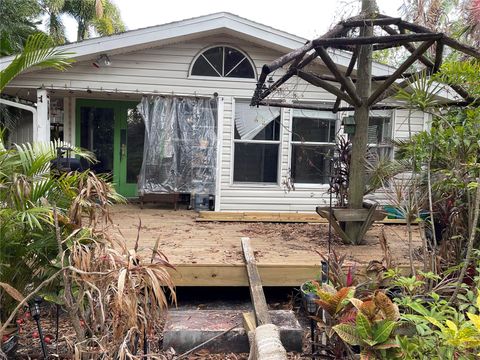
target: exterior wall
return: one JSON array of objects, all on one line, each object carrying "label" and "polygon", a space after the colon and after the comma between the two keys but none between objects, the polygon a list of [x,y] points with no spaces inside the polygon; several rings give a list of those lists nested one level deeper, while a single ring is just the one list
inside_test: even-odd
[{"label": "exterior wall", "polygon": [[[145,94],[182,95],[204,96],[211,97],[216,92],[221,100],[219,131],[219,174],[217,194],[217,210],[234,211],[314,211],[316,206],[328,204],[329,200],[327,185],[307,186],[298,185],[294,191],[287,191],[282,183],[288,176],[290,165],[290,127],[291,109],[282,109],[283,129],[281,133],[279,183],[275,185],[233,184],[233,133],[235,100],[251,98],[256,84],[256,79],[229,79],[189,77],[189,72],[193,59],[202,49],[214,45],[229,45],[240,49],[247,53],[255,65],[258,76],[263,65],[283,54],[237,38],[225,36],[208,37],[158,48],[153,48],[130,53],[111,56],[111,66],[97,69],[92,66],[90,61],[76,63],[66,72],[46,70],[24,74],[13,82],[12,86],[36,88],[43,85],[48,89],[68,90],[74,94],[67,94],[65,100],[65,133],[66,141],[73,141],[74,135],[75,98],[99,96],[112,99],[119,98],[121,93],[129,94],[129,101]],[[334,96],[299,80],[294,80],[287,84],[287,91],[282,97],[294,98],[300,101],[334,101]],[[408,137],[408,110],[394,112],[394,137],[399,138]],[[411,131],[415,132],[423,129],[423,114],[414,114],[411,123]],[[278,70],[274,77],[282,76],[282,71]],[[376,197],[382,198],[381,191]]]}]

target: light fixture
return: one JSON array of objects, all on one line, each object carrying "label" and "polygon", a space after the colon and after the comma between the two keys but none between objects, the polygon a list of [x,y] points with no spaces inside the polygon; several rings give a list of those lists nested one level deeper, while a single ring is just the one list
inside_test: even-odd
[{"label": "light fixture", "polygon": [[270,76],[268,80],[267,79],[267,83],[271,86],[274,82],[273,76]]},{"label": "light fixture", "polygon": [[35,297],[33,301],[34,302],[29,303],[29,308],[31,316],[36,322],[40,341],[43,355],[45,360],[46,358],[47,360],[48,356],[46,346],[44,340],[42,328],[40,322],[41,311],[40,306],[43,300],[41,297]]},{"label": "light fixture", "polygon": [[92,64],[94,67],[98,68],[103,67],[107,67],[111,65],[111,61],[107,54],[100,54]]}]

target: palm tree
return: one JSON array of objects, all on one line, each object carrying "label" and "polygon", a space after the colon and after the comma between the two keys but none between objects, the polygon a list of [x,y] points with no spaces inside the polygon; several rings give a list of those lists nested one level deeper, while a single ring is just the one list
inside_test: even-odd
[{"label": "palm tree", "polygon": [[35,0],[0,0],[0,15],[1,19],[0,24],[0,56],[10,55],[21,51],[28,37],[38,31],[37,26],[39,23],[38,19],[41,14],[42,10],[37,1]]},{"label": "palm tree", "polygon": [[73,17],[76,21],[78,25],[77,36],[77,41],[89,38],[92,30],[102,36],[125,31],[125,26],[121,18],[118,7],[109,0],[41,0],[41,4],[44,10],[48,15],[48,32],[53,37],[57,44],[65,43],[65,35],[64,26],[61,20],[61,15],[67,15]]},{"label": "palm tree", "polygon": [[480,0],[404,0],[401,10],[406,19],[413,22],[427,27],[438,32],[443,32],[449,35],[473,46],[478,46],[480,43]]}]

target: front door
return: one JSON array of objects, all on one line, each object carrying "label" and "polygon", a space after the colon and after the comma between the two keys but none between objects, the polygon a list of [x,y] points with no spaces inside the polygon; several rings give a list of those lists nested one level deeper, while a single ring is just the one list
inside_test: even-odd
[{"label": "front door", "polygon": [[136,108],[136,102],[92,100],[78,99],[76,113],[77,113],[76,144],[95,153],[98,163],[89,166],[97,173],[106,173],[111,175],[118,192],[127,197],[137,197],[137,178],[140,172],[143,156],[144,133],[145,129],[143,121]]}]

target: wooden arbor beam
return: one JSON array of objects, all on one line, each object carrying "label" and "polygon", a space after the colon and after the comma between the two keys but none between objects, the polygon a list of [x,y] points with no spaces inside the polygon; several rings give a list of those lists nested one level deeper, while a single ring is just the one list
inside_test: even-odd
[{"label": "wooden arbor beam", "polygon": [[[480,59],[480,52],[475,48],[461,43],[456,40],[449,37],[445,36],[443,40],[446,45],[458,51],[462,52],[475,58]],[[420,25],[410,23],[402,20],[398,25],[400,27],[417,33],[422,32],[420,33],[428,32],[433,33],[432,30]]]},{"label": "wooden arbor beam", "polygon": [[320,38],[312,41],[313,47],[330,47],[335,48],[336,46],[349,45],[357,45],[390,44],[396,44],[401,45],[406,43],[433,40],[437,40],[443,37],[444,35],[440,33],[416,33],[414,34],[401,34],[386,36],[372,36],[362,37],[340,38]]},{"label": "wooden arbor beam", "polygon": [[318,47],[314,49],[327,67],[335,77],[341,85],[340,91],[345,90],[353,101],[355,106],[361,106],[362,102],[356,91],[355,87],[352,81],[349,77],[344,76],[339,70],[336,65],[327,52],[324,47]]},{"label": "wooden arbor beam", "polygon": [[352,105],[355,105],[355,101],[351,98],[345,93],[338,88],[326,81],[320,78],[314,74],[302,70],[298,70],[297,75],[302,79],[306,81],[315,86],[320,87],[342,99]]},{"label": "wooden arbor beam", "polygon": [[[351,78],[350,77],[351,73],[352,73],[357,60],[358,51],[356,49],[352,54],[350,61],[345,73],[345,77]],[[333,113],[337,113],[341,102],[341,98],[337,97],[336,102],[335,100],[334,106],[332,110]],[[340,90],[344,90],[342,86],[341,86]]]},{"label": "wooden arbor beam", "polygon": [[431,40],[430,41],[426,41],[415,50],[397,69],[391,76],[387,79],[372,93],[368,99],[368,106],[370,106],[377,102],[383,93],[399,78],[400,78],[404,71],[406,71],[414,62],[418,60],[421,55],[436,41]]},{"label": "wooden arbor beam", "polygon": [[[292,61],[296,62],[299,58],[304,60],[298,63],[298,67],[302,68],[317,57],[316,53],[310,54],[304,59],[304,57],[309,51],[313,49],[312,41],[309,41],[303,46],[280,57],[269,64],[265,64],[262,68],[262,71],[259,77],[254,95],[252,98],[251,105],[257,105],[257,103],[265,98],[274,90],[271,89],[276,89],[284,83],[296,73],[293,68],[288,72],[268,89],[264,93],[262,88],[268,75],[283,66]],[[337,25],[321,37],[333,38],[342,34],[348,29],[343,26],[344,25],[338,24]],[[358,19],[361,17],[358,16],[351,19]],[[303,67],[299,65],[303,63]]]},{"label": "wooden arbor beam", "polygon": [[366,19],[353,20],[349,19],[346,20],[341,22],[342,25],[349,28],[354,27],[372,26],[379,25],[395,25],[399,24],[402,20],[401,18],[385,17],[378,17],[380,18],[370,19],[366,18]]},{"label": "wooden arbor beam", "polygon": [[[274,107],[288,108],[295,109],[313,110],[320,111],[332,111],[332,107],[311,105],[296,103],[289,103],[274,101],[267,101],[263,100],[258,103],[258,105]],[[439,108],[448,107],[466,107],[469,103],[465,101],[452,101],[454,102],[440,103],[435,104],[431,107]],[[390,105],[378,104],[370,107],[370,110],[382,110],[403,109],[407,109],[407,107],[400,105]],[[350,106],[338,107],[338,111],[354,111],[356,107]],[[402,83],[400,83],[396,87],[398,90]],[[413,74],[410,76],[414,76]]]},{"label": "wooden arbor beam", "polygon": [[[449,86],[468,102],[471,102],[475,99],[472,99],[466,90],[462,87],[458,85],[452,84],[448,84]],[[433,71],[435,64],[428,58],[423,55],[418,58],[430,71]],[[404,44],[405,49],[411,53],[413,53],[417,48],[413,45],[409,43]],[[387,33],[398,34],[397,31],[387,26],[382,27]],[[444,42],[447,37],[443,36],[440,40]],[[404,31],[404,28],[400,28],[400,31]]]}]

